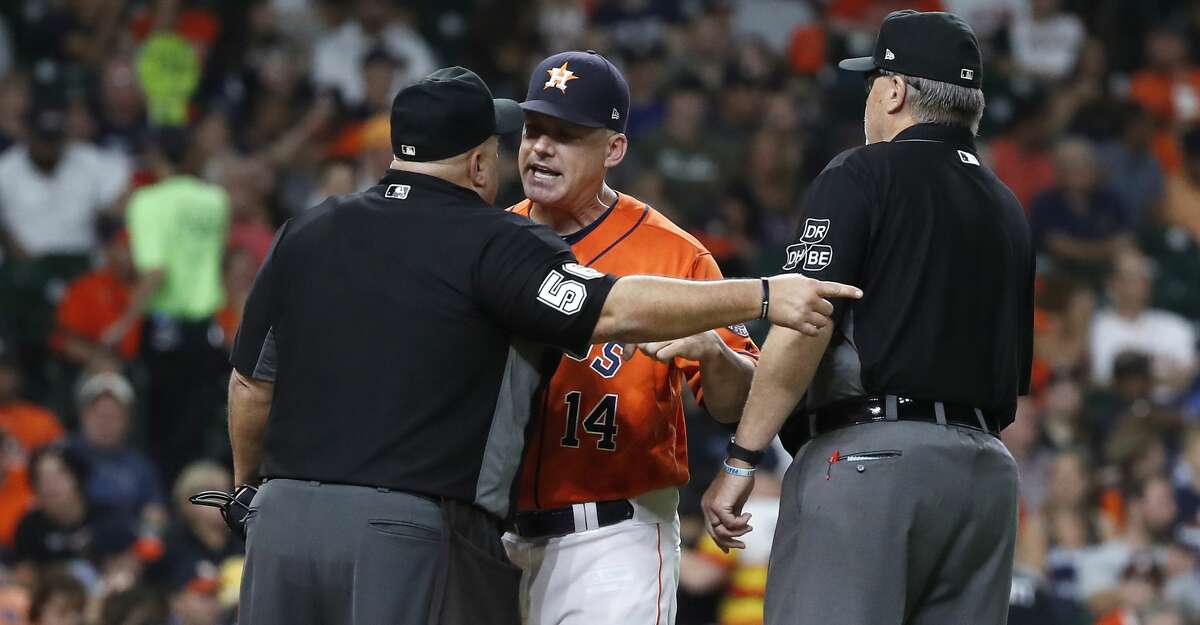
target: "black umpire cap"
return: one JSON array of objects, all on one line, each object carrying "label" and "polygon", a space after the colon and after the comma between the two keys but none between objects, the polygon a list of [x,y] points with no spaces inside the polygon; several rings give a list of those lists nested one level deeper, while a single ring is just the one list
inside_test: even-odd
[{"label": "black umpire cap", "polygon": [[881,26],[872,56],[847,59],[839,63],[840,68],[853,71],[867,72],[879,69],[977,89],[982,85],[982,63],[979,45],[974,32],[966,22],[951,13],[905,10],[889,13]]},{"label": "black umpire cap", "polygon": [[586,127],[605,128],[621,133],[625,132],[630,102],[630,90],[621,72],[607,59],[593,50],[563,52],[545,59],[532,73],[526,99],[520,106],[523,110],[541,113]]},{"label": "black umpire cap", "polygon": [[401,90],[394,98],[390,119],[393,154],[402,161],[425,162],[442,160],[465,152],[481,144],[492,135],[516,132],[523,127],[523,117],[519,106],[514,100],[493,98],[490,90],[481,78],[469,70],[457,66],[437,70],[416,83]]}]

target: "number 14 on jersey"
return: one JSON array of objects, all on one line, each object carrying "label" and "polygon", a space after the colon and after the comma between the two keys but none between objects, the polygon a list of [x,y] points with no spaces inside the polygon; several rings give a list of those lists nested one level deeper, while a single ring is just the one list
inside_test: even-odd
[{"label": "number 14 on jersey", "polygon": [[[600,437],[595,441],[596,449],[613,452],[616,448],[615,440],[618,432],[617,416],[618,396],[614,394],[607,394],[589,410],[582,423],[583,432]],[[565,432],[560,442],[563,447],[580,448],[579,428],[579,416],[582,410],[582,392],[572,391],[567,393],[564,399],[566,406]]]}]

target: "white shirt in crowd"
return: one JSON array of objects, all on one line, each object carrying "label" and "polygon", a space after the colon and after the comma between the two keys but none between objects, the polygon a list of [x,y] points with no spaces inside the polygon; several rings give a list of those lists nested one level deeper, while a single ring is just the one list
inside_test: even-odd
[{"label": "white shirt in crowd", "polygon": [[1020,70],[1041,78],[1055,80],[1063,78],[1074,69],[1080,50],[1085,40],[1086,32],[1082,21],[1073,14],[1063,12],[1037,21],[1030,17],[1021,17],[1014,22],[1011,31],[1011,44],[1014,61]]},{"label": "white shirt in crowd", "polygon": [[970,25],[980,40],[990,39],[1003,29],[1008,28],[1016,21],[1027,17],[1029,13],[1028,0],[943,0],[944,10],[960,17]]},{"label": "white shirt in crowd", "polygon": [[346,21],[318,40],[314,47],[312,79],[317,86],[337,89],[346,103],[353,105],[361,103],[365,96],[365,84],[362,69],[362,61],[371,49],[380,46],[402,65],[397,71],[393,89],[397,91],[436,70],[436,62],[432,51],[418,33],[405,24],[398,22],[387,25],[377,39],[365,32],[358,21],[350,19]]},{"label": "white shirt in crowd", "polygon": [[0,156],[0,218],[9,232],[31,257],[52,254],[89,255],[97,244],[95,229],[98,214],[112,205],[126,189],[130,181],[131,168],[127,159],[119,154],[80,143],[67,143],[55,170],[48,174],[37,168],[31,160],[25,145],[12,146]]},{"label": "white shirt in crowd", "polygon": [[1119,354],[1125,351],[1143,352],[1151,357],[1155,371],[1160,375],[1165,367],[1192,368],[1196,361],[1196,338],[1193,326],[1181,316],[1162,310],[1146,310],[1134,319],[1126,319],[1110,308],[1097,313],[1091,329],[1091,351],[1093,379],[1098,383],[1105,384],[1111,380],[1114,362]]}]

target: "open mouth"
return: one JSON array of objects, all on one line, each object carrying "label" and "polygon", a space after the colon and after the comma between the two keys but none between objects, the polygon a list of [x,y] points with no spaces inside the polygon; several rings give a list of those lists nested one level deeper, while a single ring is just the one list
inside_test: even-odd
[{"label": "open mouth", "polygon": [[562,175],[557,171],[539,164],[530,164],[527,168],[533,175],[534,179],[545,180],[552,180]]}]

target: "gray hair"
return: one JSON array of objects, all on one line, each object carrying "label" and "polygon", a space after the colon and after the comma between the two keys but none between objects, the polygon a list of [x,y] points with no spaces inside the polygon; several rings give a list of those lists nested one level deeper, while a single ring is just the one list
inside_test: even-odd
[{"label": "gray hair", "polygon": [[910,101],[912,112],[918,122],[967,128],[976,135],[985,105],[985,98],[982,90],[929,79],[881,70],[881,74],[901,77],[914,93]]}]

